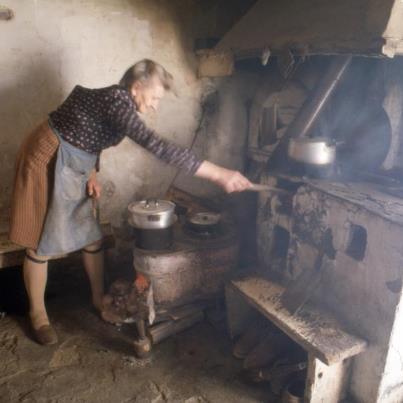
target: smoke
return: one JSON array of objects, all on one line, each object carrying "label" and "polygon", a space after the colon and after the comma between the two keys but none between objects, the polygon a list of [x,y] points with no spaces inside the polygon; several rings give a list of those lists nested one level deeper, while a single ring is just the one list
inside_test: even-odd
[{"label": "smoke", "polygon": [[324,118],[327,122],[329,135],[343,144],[338,148],[337,163],[344,174],[351,174],[355,170],[373,171],[379,171],[387,155],[391,144],[391,125],[387,114],[383,108],[383,103],[385,96],[385,91],[382,60],[360,57],[356,57],[353,61],[325,111]]}]

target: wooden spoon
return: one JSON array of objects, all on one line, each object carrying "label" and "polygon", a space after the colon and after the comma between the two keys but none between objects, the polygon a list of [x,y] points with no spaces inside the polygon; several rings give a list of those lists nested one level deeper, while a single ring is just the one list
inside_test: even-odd
[{"label": "wooden spoon", "polygon": [[290,193],[286,190],[277,188],[272,186],[260,184],[251,184],[253,185],[249,188],[245,190],[247,191],[262,192],[269,192],[286,193]]}]

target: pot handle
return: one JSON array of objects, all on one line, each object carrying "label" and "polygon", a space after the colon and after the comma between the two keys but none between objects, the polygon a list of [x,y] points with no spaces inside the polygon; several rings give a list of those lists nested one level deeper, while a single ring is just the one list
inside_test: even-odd
[{"label": "pot handle", "polygon": [[149,208],[151,203],[154,203],[154,206],[157,207],[159,206],[158,200],[154,198],[155,199],[151,198],[150,199],[146,199],[145,207],[148,208]]},{"label": "pot handle", "polygon": [[336,147],[336,148],[345,144],[347,142],[344,140],[339,140],[331,139],[327,142],[327,146],[332,146]]}]

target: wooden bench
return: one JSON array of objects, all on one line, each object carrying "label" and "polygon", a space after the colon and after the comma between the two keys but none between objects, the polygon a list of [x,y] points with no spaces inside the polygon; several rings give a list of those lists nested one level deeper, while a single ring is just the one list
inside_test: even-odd
[{"label": "wooden bench", "polygon": [[[8,233],[0,233],[0,270],[8,267],[19,266],[23,264],[25,253],[25,249],[20,246],[15,244],[8,240]],[[101,223],[101,227],[104,235],[104,245],[105,249],[109,249],[115,247],[115,239],[113,235],[111,225],[108,223]],[[64,255],[56,256],[51,258],[52,260],[61,259],[65,258],[71,254]]]},{"label": "wooden bench", "polygon": [[319,402],[336,403],[343,396],[347,383],[348,369],[352,357],[364,351],[367,347],[367,342],[363,339],[350,333],[341,322],[329,313],[310,303],[305,304],[297,314],[291,315],[281,303],[281,296],[284,291],[284,287],[268,280],[256,276],[252,276],[239,280],[231,281],[226,288],[226,296],[228,324],[231,337],[234,338],[241,333],[251,314],[251,309],[256,309],[304,349],[308,354],[308,375],[306,384],[305,401],[313,403]]}]

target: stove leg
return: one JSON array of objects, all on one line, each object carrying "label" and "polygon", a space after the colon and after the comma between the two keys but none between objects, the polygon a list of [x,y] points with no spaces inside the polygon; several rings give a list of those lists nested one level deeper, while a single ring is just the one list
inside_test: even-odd
[{"label": "stove leg", "polygon": [[139,338],[143,339],[147,337],[146,334],[145,321],[143,320],[138,320],[137,322],[136,320],[136,325],[139,337]]},{"label": "stove leg", "polygon": [[134,340],[133,344],[134,344],[135,353],[138,358],[146,358],[151,354],[152,346],[151,342],[150,340],[146,334],[146,328],[145,321],[143,320],[138,320],[137,322],[136,320],[136,325],[138,333],[138,339]]}]

